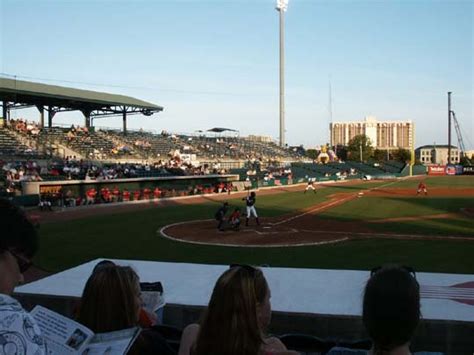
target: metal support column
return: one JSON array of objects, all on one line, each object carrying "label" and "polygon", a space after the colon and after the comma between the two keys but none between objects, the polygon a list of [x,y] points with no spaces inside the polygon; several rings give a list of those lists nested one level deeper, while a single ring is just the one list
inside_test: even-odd
[{"label": "metal support column", "polygon": [[48,128],[52,128],[52,124],[53,118],[56,112],[55,112],[51,106],[49,106],[48,109]]},{"label": "metal support column", "polygon": [[40,114],[40,125],[43,130],[44,126],[44,106],[36,105],[38,106],[36,106]]},{"label": "metal support column", "polygon": [[124,108],[123,115],[123,134],[126,135],[127,133],[127,113],[126,108]]},{"label": "metal support column", "polygon": [[91,112],[87,110],[88,111],[84,110],[81,112],[83,112],[85,119],[85,127],[90,128],[91,126],[91,120],[90,116]]},{"label": "metal support column", "polygon": [[8,103],[7,101],[3,101],[2,109],[3,115],[2,113],[3,121],[3,127],[6,127],[7,123],[8,109]]}]

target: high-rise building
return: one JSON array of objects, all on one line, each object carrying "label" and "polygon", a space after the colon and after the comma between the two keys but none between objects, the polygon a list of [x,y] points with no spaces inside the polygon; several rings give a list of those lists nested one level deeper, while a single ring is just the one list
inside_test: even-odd
[{"label": "high-rise building", "polygon": [[379,149],[396,149],[401,148],[410,150],[413,144],[414,132],[414,123],[411,121],[377,121],[375,116],[367,116],[364,121],[348,122],[334,122],[330,124],[331,140],[331,145],[347,145],[351,139],[358,135],[366,135],[370,140],[374,148]]}]

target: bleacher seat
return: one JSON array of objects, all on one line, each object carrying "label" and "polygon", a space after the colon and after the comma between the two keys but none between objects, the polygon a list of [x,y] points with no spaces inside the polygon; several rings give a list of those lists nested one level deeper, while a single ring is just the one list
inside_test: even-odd
[{"label": "bleacher seat", "polygon": [[181,338],[182,334],[182,329],[169,325],[161,324],[160,325],[156,325],[152,327],[152,328],[160,333],[167,342],[170,347],[178,353]]},{"label": "bleacher seat", "polygon": [[294,350],[306,355],[313,355],[326,354],[330,349],[336,345],[334,341],[328,340],[324,340],[312,335],[304,334],[292,333],[294,334],[287,334],[279,336],[279,338],[285,346],[289,349]]}]

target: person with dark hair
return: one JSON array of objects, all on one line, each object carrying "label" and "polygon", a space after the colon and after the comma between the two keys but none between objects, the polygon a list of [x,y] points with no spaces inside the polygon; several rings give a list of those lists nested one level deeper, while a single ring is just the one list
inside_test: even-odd
[{"label": "person with dark hair", "polygon": [[10,353],[11,349],[23,354],[28,355],[32,354],[39,355],[46,353],[46,347],[39,328],[33,318],[22,307],[18,301],[11,297],[15,287],[24,281],[23,274],[32,264],[31,260],[38,248],[38,238],[36,230],[24,214],[7,200],[0,199],[0,225],[2,229],[0,241],[0,353]]},{"label": "person with dark hair", "polygon": [[[98,264],[87,281],[82,295],[78,321],[96,333],[110,332],[139,326],[139,322],[141,306],[141,294],[138,274],[131,267],[114,265],[112,261],[106,261]],[[175,353],[169,346],[164,338],[156,331],[152,329],[143,329],[133,346],[128,354],[154,354],[171,355]]]},{"label": "person with dark hair", "polygon": [[218,223],[217,228],[219,231],[223,231],[224,230],[225,216],[227,212],[228,208],[228,202],[224,202],[222,206],[217,210],[215,214],[215,218]]},{"label": "person with dark hair", "polygon": [[256,198],[256,194],[253,190],[247,197],[242,199],[246,202],[246,209],[247,213],[246,217],[246,221],[245,225],[248,226],[248,224],[249,220],[252,215],[256,218],[257,225],[260,225],[259,218],[257,214],[257,212],[255,208]]},{"label": "person with dark hair", "polygon": [[363,303],[363,323],[373,342],[373,354],[388,354],[395,351],[397,354],[410,353],[409,346],[420,319],[420,288],[412,269],[399,266],[387,266],[373,270],[365,288]]},{"label": "person with dark hair", "polygon": [[[140,308],[139,319],[139,325],[143,328],[148,328],[153,326],[156,325],[157,319],[155,314],[151,314],[148,312],[142,307]],[[112,267],[117,265],[113,261],[106,259],[104,259],[96,264],[92,272],[93,273],[103,268],[112,266]],[[79,311],[75,312],[75,313],[79,314]]]},{"label": "person with dark hair", "polygon": [[296,351],[288,351],[284,345],[278,338],[265,336],[265,333],[271,319],[270,289],[261,269],[246,265],[234,265],[222,274],[216,282],[209,304],[200,324],[191,324],[184,329],[178,355],[297,355]]},{"label": "person with dark hair", "polygon": [[354,350],[343,348],[333,348],[327,355],[363,354],[380,355],[407,355],[411,354],[409,347],[421,317],[420,306],[420,287],[412,268],[403,266],[389,265],[373,269],[364,291],[362,316],[364,325],[373,343],[372,348],[369,352],[360,350]]}]

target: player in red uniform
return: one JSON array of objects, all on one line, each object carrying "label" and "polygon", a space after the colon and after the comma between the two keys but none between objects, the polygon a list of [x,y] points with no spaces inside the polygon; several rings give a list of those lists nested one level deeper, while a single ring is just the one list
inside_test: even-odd
[{"label": "player in red uniform", "polygon": [[112,192],[113,199],[112,197],[113,202],[118,202],[120,198],[120,191],[117,186],[115,186]]},{"label": "player in red uniform", "polygon": [[130,192],[126,189],[123,190],[122,198],[124,202],[126,202],[130,201]]},{"label": "player in red uniform", "polygon": [[160,191],[159,187],[156,187],[153,192],[154,197],[155,199],[159,199],[161,196],[161,189]]},{"label": "player in red uniform", "polygon": [[425,195],[427,195],[427,189],[426,185],[424,181],[420,181],[420,183],[418,185],[417,191],[417,195],[418,195],[422,192],[424,192]]},{"label": "player in red uniform", "polygon": [[240,217],[241,215],[240,210],[239,208],[235,208],[233,212],[229,218],[229,223],[232,229],[238,231],[240,226]]},{"label": "player in red uniform", "polygon": [[146,187],[143,191],[143,199],[145,200],[149,200],[150,198],[151,193],[151,189],[150,189]]},{"label": "player in red uniform", "polygon": [[95,202],[95,198],[97,194],[97,191],[93,187],[89,189],[88,189],[86,193],[87,205],[96,203]]},{"label": "player in red uniform", "polygon": [[135,190],[133,193],[133,200],[135,201],[139,200],[141,195],[141,191],[139,190]]}]

